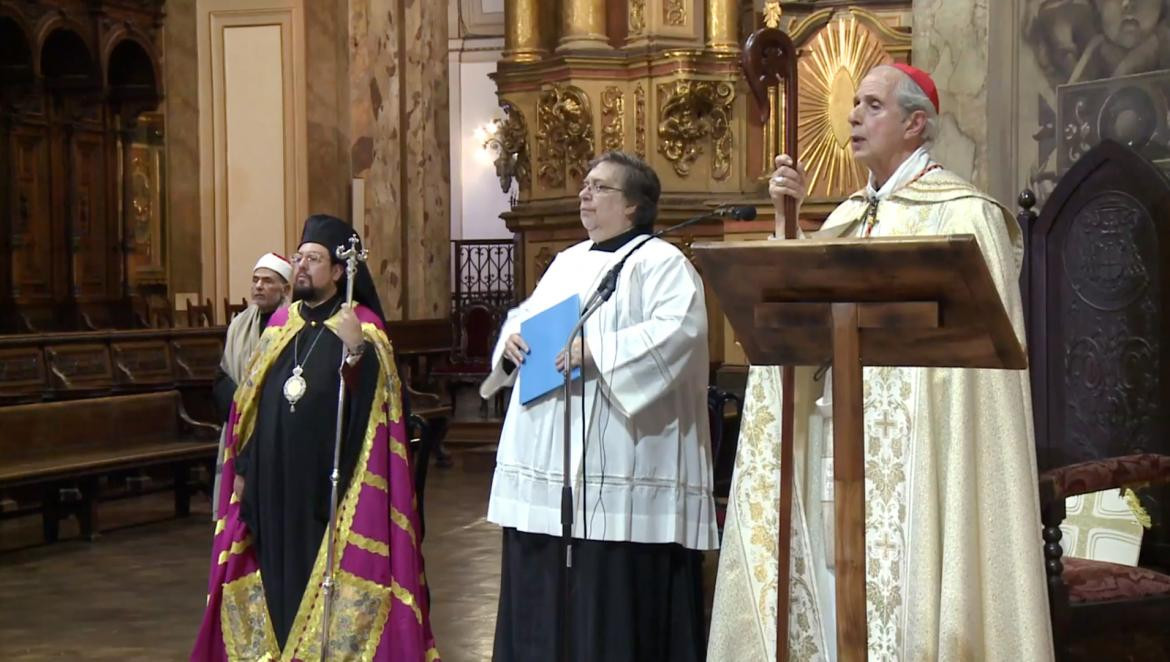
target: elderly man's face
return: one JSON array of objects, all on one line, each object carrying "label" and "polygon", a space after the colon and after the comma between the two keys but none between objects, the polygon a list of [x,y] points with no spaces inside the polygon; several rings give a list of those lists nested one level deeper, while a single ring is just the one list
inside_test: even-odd
[{"label": "elderly man's face", "polygon": [[633,215],[637,206],[628,202],[622,188],[624,181],[623,166],[613,162],[605,161],[595,166],[586,176],[579,194],[579,210],[582,224],[593,241],[601,241],[619,235],[633,226]]},{"label": "elderly man's face", "polygon": [[290,286],[279,274],[272,270],[261,266],[255,270],[252,278],[251,293],[252,303],[265,313],[273,311],[279,306]]},{"label": "elderly man's face", "polygon": [[855,159],[877,175],[889,175],[902,161],[910,153],[923,143],[920,131],[911,131],[913,115],[906,115],[898,104],[895,92],[899,78],[905,75],[896,69],[888,67],[879,67],[870,72],[859,85],[849,117],[851,128],[851,145]]},{"label": "elderly man's face", "polygon": [[1095,3],[1100,14],[1104,33],[1109,40],[1125,49],[1133,48],[1144,41],[1153,31],[1161,15],[1163,0],[1096,0]]}]

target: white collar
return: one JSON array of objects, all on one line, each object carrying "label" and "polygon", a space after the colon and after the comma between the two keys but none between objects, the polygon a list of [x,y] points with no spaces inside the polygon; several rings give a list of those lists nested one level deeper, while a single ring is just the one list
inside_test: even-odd
[{"label": "white collar", "polygon": [[906,158],[877,191],[874,187],[874,178],[872,172],[870,172],[864,195],[869,199],[883,200],[907,184],[920,174],[931,164],[931,158],[926,145],[922,145]]}]

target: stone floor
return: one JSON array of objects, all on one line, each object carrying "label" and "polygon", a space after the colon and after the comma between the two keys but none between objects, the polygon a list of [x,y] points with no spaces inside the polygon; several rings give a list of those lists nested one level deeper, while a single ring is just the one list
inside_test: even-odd
[{"label": "stone floor", "polygon": [[[169,495],[163,494],[111,503],[102,510],[105,532],[95,543],[66,539],[78,534],[73,521],[62,525],[62,543],[39,545],[40,519],[31,516],[0,522],[0,553],[0,660],[7,662],[39,660],[186,660],[205,604],[210,535],[209,503],[197,501],[190,519],[171,520]],[[447,662],[477,662],[490,659],[499,581],[500,536],[497,528],[483,520],[490,480],[490,468],[480,461],[465,461],[457,451],[454,469],[431,469],[426,497],[427,534],[424,547],[433,602],[432,623],[441,655]]]}]

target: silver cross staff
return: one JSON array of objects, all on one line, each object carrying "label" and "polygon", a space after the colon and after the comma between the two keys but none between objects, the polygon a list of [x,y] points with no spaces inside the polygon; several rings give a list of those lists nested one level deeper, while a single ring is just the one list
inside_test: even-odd
[{"label": "silver cross staff", "polygon": [[[338,400],[332,470],[330,475],[331,489],[326,571],[322,586],[324,600],[321,633],[321,661],[327,660],[334,580],[335,546],[338,493],[340,447],[342,438],[346,391],[344,377],[339,380]],[[352,309],[354,283],[357,271],[357,263],[367,261],[368,251],[364,249],[358,249],[359,239],[355,234],[349,238],[349,248],[343,245],[337,247],[334,252],[339,259],[346,261],[346,306]],[[345,357],[343,352],[339,373],[345,364]]]},{"label": "silver cross staff", "polygon": [[359,239],[355,234],[349,238],[349,249],[343,245],[339,246],[335,249],[335,253],[338,259],[346,261],[347,284],[346,291],[346,303],[352,306],[354,280],[356,275],[358,262],[366,262],[368,257],[368,251],[363,248],[358,250]]}]

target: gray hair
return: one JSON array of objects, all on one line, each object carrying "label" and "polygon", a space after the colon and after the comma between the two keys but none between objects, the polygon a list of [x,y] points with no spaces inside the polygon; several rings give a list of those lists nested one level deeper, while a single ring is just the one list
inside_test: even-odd
[{"label": "gray hair", "polygon": [[587,169],[591,170],[601,163],[610,162],[623,167],[622,191],[627,200],[636,204],[633,220],[635,226],[652,227],[656,219],[661,188],[659,179],[652,167],[640,158],[622,151],[612,150],[599,155],[589,162]]},{"label": "gray hair", "polygon": [[938,114],[932,102],[917,83],[908,75],[894,67],[888,67],[899,73],[894,92],[899,106],[907,117],[915,111],[922,111],[925,116],[925,126],[921,134],[925,145],[931,145],[938,136]]}]

